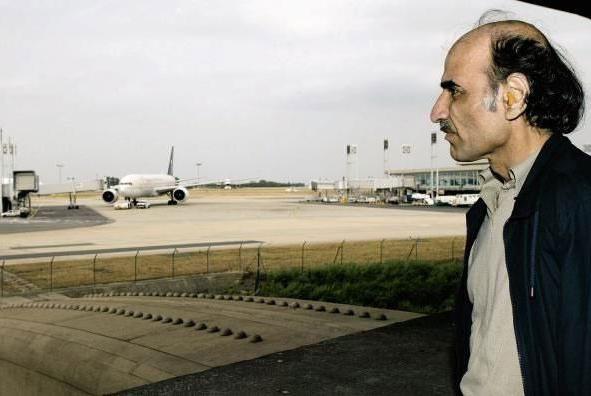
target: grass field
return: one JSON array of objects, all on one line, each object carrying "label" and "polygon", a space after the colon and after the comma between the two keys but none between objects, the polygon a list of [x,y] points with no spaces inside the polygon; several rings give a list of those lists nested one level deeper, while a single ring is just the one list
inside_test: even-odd
[{"label": "grass field", "polygon": [[[54,289],[77,286],[150,279],[229,271],[240,271],[255,272],[258,265],[261,272],[271,272],[282,269],[295,268],[301,270],[334,264],[341,265],[352,263],[360,265],[390,261],[413,262],[423,261],[440,262],[454,262],[462,259],[465,241],[465,237],[444,238],[345,242],[339,243],[304,243],[296,245],[263,245],[259,247],[212,248],[208,249],[174,251],[157,254],[137,252],[126,255],[90,255],[73,259],[48,257],[47,261],[30,263],[6,264],[4,270],[40,289]],[[5,295],[18,292],[17,285],[5,278],[2,287]]]}]

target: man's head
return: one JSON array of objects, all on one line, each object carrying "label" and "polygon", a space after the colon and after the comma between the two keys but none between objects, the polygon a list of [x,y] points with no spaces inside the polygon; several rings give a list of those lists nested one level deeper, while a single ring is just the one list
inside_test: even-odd
[{"label": "man's head", "polygon": [[489,158],[496,152],[507,147],[516,130],[526,130],[539,133],[568,133],[575,129],[582,115],[584,97],[582,87],[571,69],[542,33],[532,25],[519,21],[504,21],[485,24],[465,34],[453,46],[447,56],[441,84],[443,91],[434,106],[431,115],[432,121],[439,123],[449,142],[452,157],[459,161],[472,161],[482,158]]}]

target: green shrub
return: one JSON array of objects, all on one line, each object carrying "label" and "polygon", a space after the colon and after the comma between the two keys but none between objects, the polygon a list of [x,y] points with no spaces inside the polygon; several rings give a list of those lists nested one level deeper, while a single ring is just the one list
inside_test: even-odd
[{"label": "green shrub", "polygon": [[352,264],[333,264],[306,270],[302,272],[295,268],[276,270],[268,273],[261,283],[260,294],[281,297],[308,299],[347,304],[372,306],[382,308],[406,310],[425,313],[441,312],[452,308],[461,273],[461,265],[454,263],[422,262],[387,262],[382,264],[377,263],[360,265]]}]

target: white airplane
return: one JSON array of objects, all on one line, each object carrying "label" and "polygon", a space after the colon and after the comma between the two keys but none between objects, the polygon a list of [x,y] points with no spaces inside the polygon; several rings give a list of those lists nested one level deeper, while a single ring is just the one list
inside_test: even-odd
[{"label": "white airplane", "polygon": [[175,205],[186,201],[189,197],[188,187],[196,186],[197,184],[186,185],[181,185],[173,175],[173,166],[174,148],[172,146],[170,156],[168,170],[167,174],[132,174],[124,176],[120,181],[118,185],[113,186],[108,189],[103,191],[102,198],[106,203],[113,204],[121,197],[128,202],[127,207],[138,206],[138,198],[153,197],[168,194],[170,198],[167,205]]}]

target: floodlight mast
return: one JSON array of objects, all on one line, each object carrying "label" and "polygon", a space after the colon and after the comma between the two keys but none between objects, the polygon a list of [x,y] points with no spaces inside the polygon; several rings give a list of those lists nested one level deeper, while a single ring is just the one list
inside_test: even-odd
[{"label": "floodlight mast", "polygon": [[[439,190],[439,179],[438,175],[439,171],[437,167],[437,181],[434,187],[434,173],[433,164],[436,157],[434,150],[434,146],[436,145],[437,141],[437,133],[433,132],[431,135],[431,143],[430,148],[431,146],[430,167],[431,165],[430,174],[430,182],[431,198],[434,200]],[[436,190],[433,190],[435,186]]]},{"label": "floodlight mast", "polygon": [[388,158],[389,142],[387,138],[384,138],[383,144],[384,158],[384,174],[387,176],[389,176],[388,169]]}]

